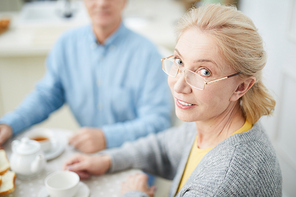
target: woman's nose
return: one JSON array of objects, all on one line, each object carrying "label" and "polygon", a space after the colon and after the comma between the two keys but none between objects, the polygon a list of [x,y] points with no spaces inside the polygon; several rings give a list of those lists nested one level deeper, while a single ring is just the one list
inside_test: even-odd
[{"label": "woman's nose", "polygon": [[192,90],[190,85],[188,84],[187,83],[185,79],[185,74],[183,69],[182,72],[181,70],[179,74],[178,72],[178,76],[174,79],[176,79],[176,83],[174,85],[174,91],[178,93],[182,93],[186,94],[191,93]]}]

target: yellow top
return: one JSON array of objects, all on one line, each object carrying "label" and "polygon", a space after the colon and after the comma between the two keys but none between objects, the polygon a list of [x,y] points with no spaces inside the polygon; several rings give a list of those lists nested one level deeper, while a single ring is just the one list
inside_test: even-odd
[{"label": "yellow top", "polygon": [[[177,192],[182,188],[194,170],[199,163],[202,159],[210,150],[214,148],[214,147],[203,149],[199,149],[197,145],[197,138],[196,138],[191,150],[187,163],[184,170],[183,175],[180,182]],[[233,135],[238,133],[242,133],[247,131],[251,129],[252,128],[252,124],[247,121],[246,121],[242,127],[232,134]]]}]

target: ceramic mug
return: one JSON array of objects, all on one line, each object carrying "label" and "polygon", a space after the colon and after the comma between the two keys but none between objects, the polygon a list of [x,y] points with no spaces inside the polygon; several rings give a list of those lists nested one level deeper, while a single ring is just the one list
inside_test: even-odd
[{"label": "ceramic mug", "polygon": [[79,176],[74,172],[68,171],[57,171],[52,173],[46,177],[45,182],[46,189],[48,193],[51,197],[73,197],[78,191],[78,187],[80,180]]}]

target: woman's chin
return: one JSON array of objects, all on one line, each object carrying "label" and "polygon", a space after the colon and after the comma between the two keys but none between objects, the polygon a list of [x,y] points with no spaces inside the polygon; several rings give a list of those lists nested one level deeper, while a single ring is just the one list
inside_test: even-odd
[{"label": "woman's chin", "polygon": [[195,121],[194,116],[188,114],[180,113],[176,111],[176,114],[177,118],[185,122],[195,122],[196,120]]}]

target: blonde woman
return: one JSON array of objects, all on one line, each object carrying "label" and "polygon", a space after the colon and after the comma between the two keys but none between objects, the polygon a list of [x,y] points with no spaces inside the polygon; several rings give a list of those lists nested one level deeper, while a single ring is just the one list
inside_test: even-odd
[{"label": "blonde woman", "polygon": [[[83,179],[92,174],[99,175],[107,172],[114,172],[131,168],[137,168],[162,177],[173,180],[170,196],[188,196],[281,196],[282,182],[280,167],[273,148],[264,130],[258,121],[261,116],[271,114],[275,106],[275,102],[262,83],[262,70],[266,63],[266,55],[262,45],[262,40],[251,20],[235,8],[218,5],[207,5],[197,9],[193,9],[180,20],[178,41],[173,55],[161,60],[164,72],[169,75],[168,82],[175,101],[176,116],[187,123],[179,127],[170,129],[156,135],[151,135],[132,143],[126,143],[120,148],[107,151],[95,156],[78,155],[72,158],[66,163],[65,168],[77,172]],[[138,174],[128,178],[122,185],[122,195],[127,196],[143,197],[154,195],[153,187],[149,188],[146,183],[148,175]]]}]

